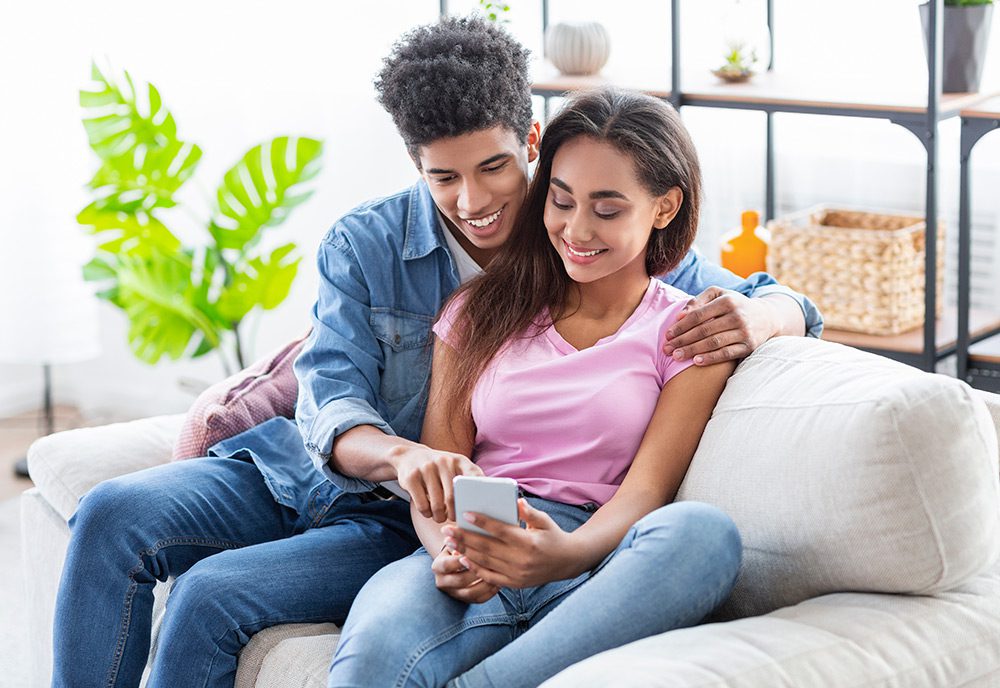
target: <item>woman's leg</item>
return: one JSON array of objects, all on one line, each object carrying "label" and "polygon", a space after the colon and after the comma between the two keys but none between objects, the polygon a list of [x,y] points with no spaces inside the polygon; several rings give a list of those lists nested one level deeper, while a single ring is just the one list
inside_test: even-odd
[{"label": "woman's leg", "polygon": [[358,596],[345,625],[330,671],[328,686],[332,688],[388,688],[408,686],[439,687],[510,642],[520,621],[501,594],[482,604],[469,605],[455,600],[436,588],[430,567],[432,559],[423,548],[413,555],[384,568],[369,581]]},{"label": "woman's leg", "polygon": [[240,652],[254,633],[268,627],[288,623],[333,622],[342,624],[359,590],[371,576],[384,566],[413,552],[420,544],[412,530],[408,503],[401,501],[370,501],[359,495],[342,495],[333,505],[327,520],[291,537],[221,553],[202,560],[178,578],[171,592],[147,688],[210,687],[233,686]]},{"label": "woman's leg", "polygon": [[71,536],[58,594],[55,613],[53,686],[138,686],[149,652],[154,583],[183,573],[209,555],[290,535],[297,516],[294,511],[276,503],[255,465],[237,460],[204,458],[158,466],[101,483],[83,497],[70,523]]},{"label": "woman's leg", "polygon": [[533,613],[530,630],[449,684],[459,688],[535,686],[570,665],[592,655],[648,636],[696,624],[727,598],[738,574],[742,551],[741,542],[736,526],[721,510],[698,502],[676,502],[652,512],[635,524],[609,559],[585,582],[568,595],[545,601]]}]

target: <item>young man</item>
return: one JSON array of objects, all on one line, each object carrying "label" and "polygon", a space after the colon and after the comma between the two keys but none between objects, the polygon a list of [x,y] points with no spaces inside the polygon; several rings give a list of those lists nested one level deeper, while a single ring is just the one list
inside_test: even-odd
[{"label": "young man", "polygon": [[[377,569],[419,548],[405,501],[385,499],[376,482],[398,480],[423,512],[441,521],[447,516],[452,474],[480,472],[470,459],[419,445],[430,361],[429,340],[433,319],[450,292],[485,266],[506,238],[527,186],[528,165],[538,152],[539,126],[532,122],[525,51],[501,29],[480,21],[456,19],[408,33],[387,60],[377,85],[382,102],[393,116],[422,177],[410,190],[358,207],[337,222],[321,243],[318,256],[320,291],[313,313],[314,331],[295,365],[300,384],[296,423],[279,417],[213,447],[207,458],[164,465],[101,483],[83,498],[70,523],[72,534],[56,608],[54,686],[138,686],[149,653],[154,584],[175,577],[147,686],[232,686],[240,650],[254,633],[269,626],[295,622],[343,621],[358,590]],[[672,343],[675,356],[701,355],[704,363],[745,355],[776,334],[818,334],[822,324],[813,305],[761,274],[743,281],[691,254],[666,280],[698,296]]]}]

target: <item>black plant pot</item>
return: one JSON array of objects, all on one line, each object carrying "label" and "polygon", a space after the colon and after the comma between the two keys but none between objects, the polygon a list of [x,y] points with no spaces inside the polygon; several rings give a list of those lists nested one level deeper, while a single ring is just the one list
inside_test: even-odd
[{"label": "black plant pot", "polygon": [[[965,92],[978,92],[980,85],[992,20],[993,4],[972,6],[944,6],[942,41],[943,45],[942,64],[942,91],[946,93]],[[929,11],[929,2],[919,6],[920,15],[923,28],[925,58],[927,50]]]}]

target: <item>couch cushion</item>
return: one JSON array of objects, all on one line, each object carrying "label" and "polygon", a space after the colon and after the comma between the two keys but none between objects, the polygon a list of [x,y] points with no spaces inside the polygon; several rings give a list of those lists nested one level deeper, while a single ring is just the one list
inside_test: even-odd
[{"label": "couch cushion", "polygon": [[200,394],[188,412],[174,446],[173,459],[178,460],[205,456],[209,448],[218,442],[239,434],[265,421],[278,416],[293,418],[297,394],[297,382],[293,369],[293,364],[308,334],[285,345],[236,374],[210,387]]},{"label": "couch cushion", "polygon": [[339,638],[340,628],[332,623],[303,623],[299,624],[283,624],[266,628],[254,635],[240,653],[234,688],[274,687],[289,686],[305,687],[315,685],[319,688],[325,688],[328,669]]},{"label": "couch cushion", "polygon": [[818,686],[840,688],[904,686],[992,688],[1000,684],[1000,568],[995,567],[958,588],[932,597],[874,594],[842,593],[820,597],[758,617],[671,631],[601,653],[570,667],[543,684],[543,688],[631,687],[741,688]]},{"label": "couch cushion", "polygon": [[102,481],[169,461],[171,448],[183,418],[182,414],[147,418],[139,420],[96,427],[70,430],[43,437],[32,444],[27,455],[29,474],[41,493],[63,518],[68,520],[76,510],[78,500],[95,485]]},{"label": "couch cushion", "polygon": [[706,501],[724,509],[734,520],[744,539],[744,564],[732,596],[717,617],[730,618],[760,614],[834,591],[859,591],[931,594],[956,587],[996,561],[1000,539],[997,435],[985,403],[964,383],[836,344],[803,338],[784,337],[769,341],[737,368],[718,404],[678,494],[678,499]]}]

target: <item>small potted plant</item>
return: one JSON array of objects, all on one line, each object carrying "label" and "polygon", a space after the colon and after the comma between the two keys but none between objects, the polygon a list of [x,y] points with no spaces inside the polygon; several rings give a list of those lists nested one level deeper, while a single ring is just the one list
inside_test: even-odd
[{"label": "small potted plant", "polygon": [[743,42],[734,40],[729,42],[724,57],[724,64],[711,72],[725,82],[737,83],[749,80],[754,74],[753,67],[758,61],[756,51]]},{"label": "small potted plant", "polygon": [[[951,93],[975,92],[979,90],[992,20],[993,0],[944,0],[944,17],[940,17],[942,32],[942,70],[941,79],[943,92]],[[919,6],[924,35],[924,48],[926,53],[928,37],[929,2]]]}]

